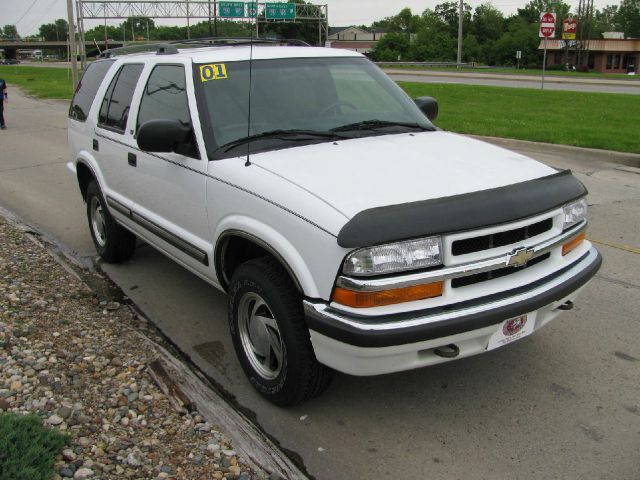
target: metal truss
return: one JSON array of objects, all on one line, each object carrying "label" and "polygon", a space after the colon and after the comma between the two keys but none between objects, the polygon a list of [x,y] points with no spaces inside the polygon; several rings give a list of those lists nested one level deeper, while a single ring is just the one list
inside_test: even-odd
[{"label": "metal truss", "polygon": [[[159,1],[143,0],[139,1],[117,0],[79,0],[78,5],[78,20],[93,20],[126,19],[130,17],[145,17],[159,19],[195,19],[224,18],[215,14],[215,1],[201,0],[190,1],[185,0]],[[307,21],[326,22],[328,15],[327,5],[296,4],[296,19],[283,21]],[[264,10],[267,2],[258,2],[259,21],[264,21]]]}]

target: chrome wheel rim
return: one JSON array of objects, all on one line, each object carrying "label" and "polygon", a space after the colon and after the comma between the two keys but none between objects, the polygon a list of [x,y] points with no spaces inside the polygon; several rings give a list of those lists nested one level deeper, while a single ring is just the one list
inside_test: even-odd
[{"label": "chrome wheel rim", "polygon": [[105,247],[106,242],[105,212],[99,199],[95,195],[91,199],[90,209],[91,223],[91,227],[95,238],[100,247]]},{"label": "chrome wheel rim", "polygon": [[238,330],[243,349],[254,370],[264,379],[273,380],[280,374],[283,366],[283,352],[284,348],[278,325],[270,308],[261,296],[252,292],[244,294],[240,300],[238,308]]}]

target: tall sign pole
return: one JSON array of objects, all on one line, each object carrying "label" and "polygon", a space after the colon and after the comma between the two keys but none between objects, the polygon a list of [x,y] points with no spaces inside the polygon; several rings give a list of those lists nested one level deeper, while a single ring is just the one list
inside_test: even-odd
[{"label": "tall sign pole", "polygon": [[464,5],[463,0],[459,0],[459,19],[458,38],[457,61],[457,67],[460,68],[462,61],[462,54],[463,32],[463,7]]},{"label": "tall sign pole", "polygon": [[539,37],[544,39],[544,48],[543,63],[541,85],[541,89],[544,89],[544,84],[546,67],[547,59],[547,39],[556,37],[555,36],[556,14],[552,12],[543,12],[540,16],[540,20]]},{"label": "tall sign pole", "polygon": [[75,27],[73,7],[73,0],[67,0],[68,29],[68,37],[71,63],[72,77],[73,88],[75,91],[78,81],[77,58],[77,51],[75,33]]}]

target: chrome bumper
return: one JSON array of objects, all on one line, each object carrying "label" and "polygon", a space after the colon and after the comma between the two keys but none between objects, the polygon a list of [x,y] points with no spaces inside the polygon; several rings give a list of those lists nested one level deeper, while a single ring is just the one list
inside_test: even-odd
[{"label": "chrome bumper", "polygon": [[593,247],[577,261],[561,270],[530,284],[484,298],[429,309],[382,316],[360,316],[337,311],[327,303],[304,299],[305,316],[309,329],[336,340],[359,347],[383,347],[411,343],[444,337],[500,323],[506,319],[534,311],[544,306],[561,301],[584,285],[594,276],[601,266],[602,258],[598,251]]}]

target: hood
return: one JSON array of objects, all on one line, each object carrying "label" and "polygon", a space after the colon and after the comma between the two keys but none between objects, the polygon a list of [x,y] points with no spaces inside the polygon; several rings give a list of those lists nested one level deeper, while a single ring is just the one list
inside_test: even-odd
[{"label": "hood", "polygon": [[438,131],[432,132],[408,133],[378,136],[324,143],[252,155],[251,162],[303,189],[327,203],[350,219],[365,209],[446,197],[505,186],[553,174],[556,170],[527,157],[484,142],[460,135]]}]

